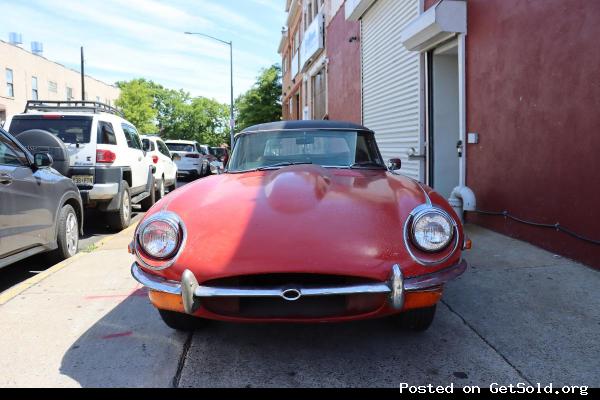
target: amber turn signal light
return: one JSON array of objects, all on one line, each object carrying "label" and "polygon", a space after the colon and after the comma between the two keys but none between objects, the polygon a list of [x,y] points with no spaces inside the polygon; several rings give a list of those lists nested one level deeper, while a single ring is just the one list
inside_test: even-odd
[{"label": "amber turn signal light", "polygon": [[466,237],[463,246],[463,250],[470,250],[472,247],[472,243],[471,239],[467,238]]}]

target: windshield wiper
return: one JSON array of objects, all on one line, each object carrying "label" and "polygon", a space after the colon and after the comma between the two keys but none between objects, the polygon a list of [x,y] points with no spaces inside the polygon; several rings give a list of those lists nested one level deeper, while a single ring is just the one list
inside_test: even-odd
[{"label": "windshield wiper", "polygon": [[361,162],[355,163],[349,166],[349,168],[354,169],[373,169],[373,167],[376,167],[376,169],[386,169],[388,168],[383,165],[373,161],[365,161]]},{"label": "windshield wiper", "polygon": [[258,171],[262,171],[272,169],[274,169],[286,166],[296,165],[300,165],[313,164],[310,160],[306,162],[282,162],[271,165],[261,167],[256,169]]}]

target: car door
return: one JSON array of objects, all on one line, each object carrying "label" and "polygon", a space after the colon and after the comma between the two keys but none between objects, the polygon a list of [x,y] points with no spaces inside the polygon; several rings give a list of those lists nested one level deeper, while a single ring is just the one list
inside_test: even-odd
[{"label": "car door", "polygon": [[42,176],[34,172],[30,165],[30,160],[24,150],[10,137],[0,130],[0,257],[29,248],[46,244],[51,240],[54,229],[53,218],[55,212],[53,200],[48,196],[51,192],[49,187],[51,183]]},{"label": "car door", "polygon": [[139,189],[145,188],[147,183],[148,178],[149,164],[144,151],[141,140],[136,130],[133,126],[126,124],[122,124],[122,128],[126,137],[129,154],[129,157],[132,174],[132,188]]},{"label": "car door", "polygon": [[158,151],[160,155],[161,162],[164,167],[163,168],[165,175],[165,179],[171,181],[176,179],[176,175],[177,169],[175,164],[171,157],[170,152],[167,147],[162,140],[158,139],[157,142]]}]

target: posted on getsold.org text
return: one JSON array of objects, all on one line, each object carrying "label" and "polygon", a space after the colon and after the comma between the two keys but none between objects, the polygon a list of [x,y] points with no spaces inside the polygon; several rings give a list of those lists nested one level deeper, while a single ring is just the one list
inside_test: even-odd
[{"label": "posted on getsold.org text", "polygon": [[520,382],[522,383],[508,384],[491,383],[487,386],[468,385],[462,386],[457,386],[453,383],[446,385],[435,385],[431,384],[418,386],[405,383],[399,383],[400,394],[476,394],[484,392],[495,394],[533,394],[562,395],[567,394],[584,396],[588,396],[588,386],[568,385],[555,385],[551,383],[546,384],[538,383],[529,384]]}]

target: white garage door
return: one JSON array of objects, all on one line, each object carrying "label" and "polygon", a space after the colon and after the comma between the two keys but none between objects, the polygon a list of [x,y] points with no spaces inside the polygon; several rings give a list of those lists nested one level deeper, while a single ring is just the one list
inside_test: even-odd
[{"label": "white garage door", "polygon": [[414,52],[408,52],[403,46],[400,40],[400,33],[407,24],[419,15],[419,0],[378,0],[362,17],[363,125],[376,132],[376,137],[383,156],[386,161],[391,158],[401,157],[403,165],[401,173],[420,180],[424,177],[420,161],[408,161],[407,151],[411,148],[415,148],[417,152],[421,153],[420,116],[420,104],[419,100],[420,76],[419,55]]}]

